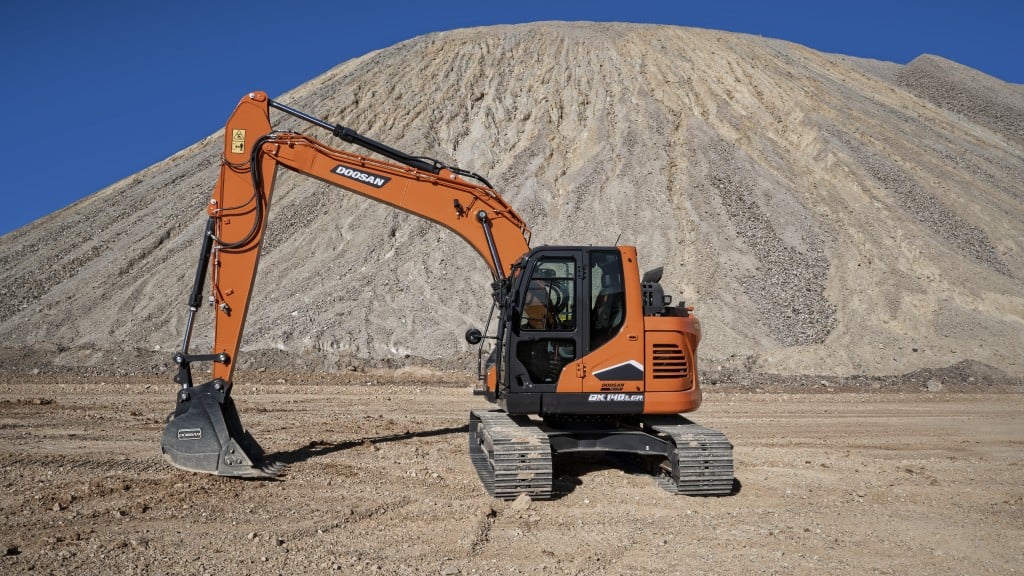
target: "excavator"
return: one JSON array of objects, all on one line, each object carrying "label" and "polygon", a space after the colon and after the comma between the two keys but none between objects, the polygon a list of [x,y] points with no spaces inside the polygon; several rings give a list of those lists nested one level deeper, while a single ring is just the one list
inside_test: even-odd
[{"label": "excavator", "polygon": [[[195,472],[247,478],[271,478],[282,472],[241,422],[231,391],[278,168],[286,168],[426,219],[453,231],[476,251],[491,271],[492,312],[484,330],[468,328],[464,339],[479,348],[477,392],[495,407],[470,411],[468,429],[470,459],[487,493],[505,501],[525,494],[534,499],[556,498],[554,456],[595,453],[636,462],[672,494],[717,496],[734,493],[733,447],[723,433],[699,425],[681,415],[697,409],[703,400],[696,369],[696,350],[701,337],[701,323],[685,303],[675,305],[661,286],[661,267],[640,275],[636,249],[629,246],[529,246],[531,232],[523,220],[483,176],[427,157],[413,156],[269,98],[265,92],[244,95],[226,124],[221,172],[211,197],[180,350],[175,355],[176,404],[163,433],[161,447],[165,458],[175,467]],[[270,110],[296,117],[374,155],[370,156],[332,148],[303,133],[273,130]],[[190,353],[193,328],[210,274],[209,300],[214,316],[213,348],[209,354]],[[212,363],[211,380],[194,385],[191,366],[196,362]]]}]

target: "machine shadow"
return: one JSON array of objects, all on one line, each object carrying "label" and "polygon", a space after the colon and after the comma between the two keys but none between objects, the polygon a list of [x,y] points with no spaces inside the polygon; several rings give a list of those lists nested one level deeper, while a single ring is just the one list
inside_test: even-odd
[{"label": "machine shadow", "polygon": [[[585,477],[590,474],[608,470],[618,470],[626,474],[646,478],[653,483],[657,482],[658,467],[653,462],[633,455],[614,453],[599,454],[591,453],[587,454],[573,454],[555,455],[553,463],[555,475],[552,498],[554,500],[563,498],[585,483]],[[742,489],[742,484],[739,478],[734,476],[730,493],[717,495],[694,495],[689,497],[704,498],[729,497],[739,495]]]},{"label": "machine shadow", "polygon": [[[641,458],[614,454],[587,454],[555,455],[553,461],[555,477],[553,481],[552,500],[559,500],[570,494],[578,487],[583,485],[585,476],[602,470],[617,469],[627,474],[646,477],[655,483],[652,467]],[[285,467],[319,457],[369,444],[379,444],[455,434],[468,434],[469,430],[468,424],[462,426],[369,437],[333,443],[316,440],[296,449],[267,454],[267,460],[279,463]],[[737,496],[743,488],[739,478],[734,478],[731,492],[727,496]]]},{"label": "machine shadow", "polygon": [[292,450],[282,451],[267,455],[267,459],[287,465],[291,465],[318,457],[346,450],[367,444],[378,444],[403,441],[418,438],[426,438],[454,434],[468,434],[468,425],[438,429],[370,437],[334,443],[321,441],[312,441],[304,446]]}]

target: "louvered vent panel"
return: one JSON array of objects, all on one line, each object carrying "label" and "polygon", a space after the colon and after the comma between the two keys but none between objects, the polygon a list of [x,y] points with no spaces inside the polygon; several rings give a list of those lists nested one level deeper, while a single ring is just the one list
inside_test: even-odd
[{"label": "louvered vent panel", "polygon": [[657,343],[652,344],[652,377],[655,379],[684,379],[688,377],[689,371],[689,364],[688,359],[682,348],[675,344]]}]

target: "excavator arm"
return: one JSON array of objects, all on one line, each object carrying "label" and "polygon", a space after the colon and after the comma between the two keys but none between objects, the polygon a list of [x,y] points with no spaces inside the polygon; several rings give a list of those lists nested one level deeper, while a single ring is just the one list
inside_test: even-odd
[{"label": "excavator arm", "polygon": [[[256,92],[244,97],[227,123],[221,175],[207,209],[214,224],[212,251],[212,288],[216,319],[213,355],[227,354],[228,362],[215,362],[214,377],[230,382],[243,330],[267,221],[276,169],[281,166],[389,205],[444,226],[468,242],[486,262],[496,280],[506,276],[515,260],[528,251],[529,230],[515,210],[489,186],[469,182],[452,168],[407,155],[366,138],[346,128],[332,125],[270,100],[264,93]],[[272,131],[269,116],[271,106],[314,123],[374,151],[407,162],[403,165],[335,149],[303,134]]]},{"label": "excavator arm", "polygon": [[[332,124],[271,100],[264,92],[254,92],[243,97],[225,127],[223,158],[220,175],[207,208],[209,217],[189,305],[187,325],[180,352],[174,358],[179,367],[175,381],[180,384],[177,407],[164,434],[162,449],[173,465],[190,470],[240,476],[263,476],[262,450],[243,429],[229,395],[265,233],[277,168],[282,166],[442,225],[467,241],[484,260],[496,281],[508,276],[514,263],[529,250],[530,232],[521,217],[482,177],[432,160],[408,155],[365,137],[346,127]],[[270,121],[271,107],[330,131],[333,135],[390,159],[383,160],[332,148],[304,134],[274,131]],[[212,354],[191,355],[189,349],[194,316],[199,307],[209,270],[215,316],[215,332]],[[213,380],[200,386],[193,386],[190,364],[196,361],[213,361]]]}]

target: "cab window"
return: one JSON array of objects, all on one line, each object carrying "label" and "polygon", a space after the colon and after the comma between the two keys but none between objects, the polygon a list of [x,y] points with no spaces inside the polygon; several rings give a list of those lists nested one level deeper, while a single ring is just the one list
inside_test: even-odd
[{"label": "cab window", "polygon": [[593,251],[590,258],[591,302],[590,327],[590,349],[596,349],[608,341],[619,332],[625,322],[625,293],[621,255],[618,251]]},{"label": "cab window", "polygon": [[530,331],[574,331],[576,326],[575,303],[576,299],[575,288],[576,264],[573,258],[551,258],[543,258],[535,267],[528,283],[521,310],[520,329]]}]

